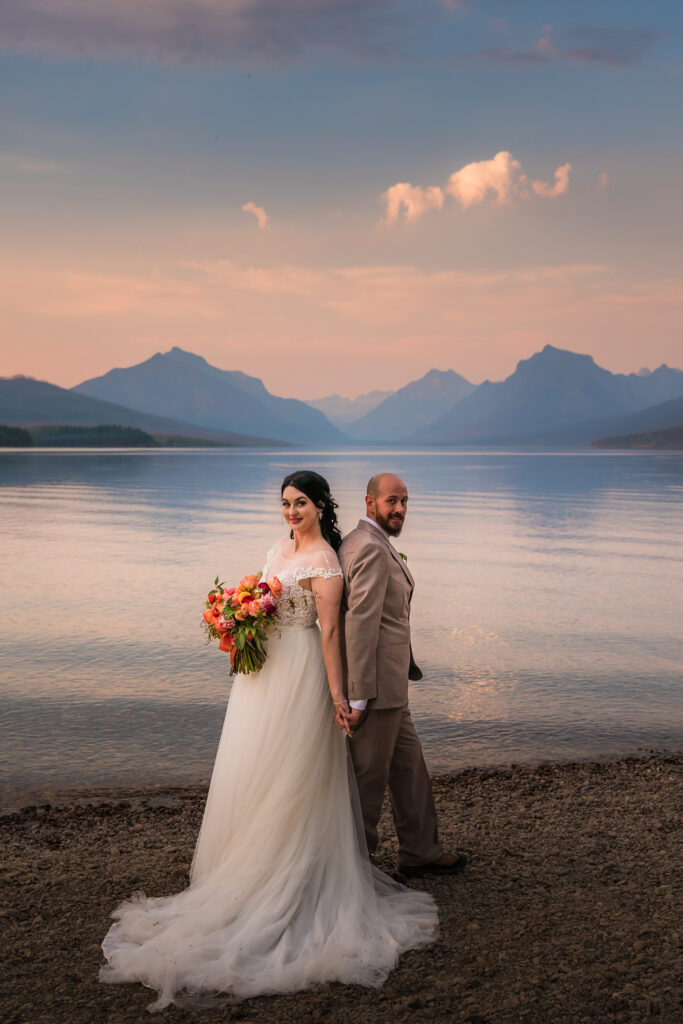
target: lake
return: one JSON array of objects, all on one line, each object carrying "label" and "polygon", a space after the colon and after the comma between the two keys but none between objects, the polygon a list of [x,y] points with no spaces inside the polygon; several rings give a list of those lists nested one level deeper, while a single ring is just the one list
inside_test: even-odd
[{"label": "lake", "polygon": [[216,574],[233,581],[262,567],[266,550],[284,530],[279,509],[279,481],[294,468],[311,467],[327,476],[340,507],[340,525],[348,531],[363,513],[365,482],[376,470],[391,469],[405,477],[411,496],[407,523],[396,546],[406,553],[417,583],[412,612],[414,650],[425,680],[412,685],[412,711],[432,770],[443,771],[466,766],[604,757],[683,747],[683,453],[525,452],[442,450],[60,450],[0,451],[0,531],[2,538],[0,729],[0,783],[6,804],[26,792],[60,787],[197,781],[209,777],[229,693],[228,658],[205,644],[200,627],[202,601]]}]

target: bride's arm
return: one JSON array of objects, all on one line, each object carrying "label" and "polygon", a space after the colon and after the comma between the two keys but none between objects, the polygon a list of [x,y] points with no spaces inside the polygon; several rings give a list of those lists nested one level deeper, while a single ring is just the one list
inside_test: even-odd
[{"label": "bride's arm", "polygon": [[[327,578],[317,577],[311,579],[311,588],[314,595],[322,637],[322,651],[332,700],[335,706],[335,713],[349,711],[344,693],[339,624],[340,607],[343,590],[343,577],[339,575]],[[350,732],[347,727],[345,731]]]}]

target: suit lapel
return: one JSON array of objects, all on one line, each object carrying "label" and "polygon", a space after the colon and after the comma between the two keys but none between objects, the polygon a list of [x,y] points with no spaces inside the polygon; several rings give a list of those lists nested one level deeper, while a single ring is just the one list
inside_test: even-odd
[{"label": "suit lapel", "polygon": [[414,587],[414,580],[409,570],[406,562],[401,557],[390,541],[388,537],[382,529],[374,526],[364,520],[360,520],[357,527],[366,530],[372,533],[376,533],[384,542],[394,560],[399,564],[405,575],[411,587],[411,592]]},{"label": "suit lapel", "polygon": [[387,539],[388,546],[392,555],[401,567],[405,574],[411,587],[411,591],[414,587],[414,580],[409,570],[406,562],[399,554],[393,546]]}]

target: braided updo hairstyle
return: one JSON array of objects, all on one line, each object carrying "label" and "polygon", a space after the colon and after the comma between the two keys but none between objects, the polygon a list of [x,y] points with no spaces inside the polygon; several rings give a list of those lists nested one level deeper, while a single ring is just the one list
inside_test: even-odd
[{"label": "braided updo hairstyle", "polygon": [[338,506],[331,496],[328,482],[319,474],[310,470],[298,470],[285,477],[281,486],[281,495],[287,486],[292,486],[304,494],[321,510],[320,525],[323,538],[337,552],[343,539],[337,521],[336,510]]}]

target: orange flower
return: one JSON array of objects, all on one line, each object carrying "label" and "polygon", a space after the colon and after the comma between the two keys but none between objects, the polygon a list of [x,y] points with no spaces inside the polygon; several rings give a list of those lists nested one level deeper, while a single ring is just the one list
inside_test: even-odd
[{"label": "orange flower", "polygon": [[231,633],[224,633],[221,637],[218,647],[218,649],[224,651],[233,653],[232,652],[234,645],[234,639]]},{"label": "orange flower", "polygon": [[240,607],[235,613],[234,618],[239,621],[243,621],[247,616],[247,612],[245,607]]},{"label": "orange flower", "polygon": [[252,601],[244,606],[250,616],[254,617],[258,617],[261,611],[261,606],[258,601]]},{"label": "orange flower", "polygon": [[258,581],[258,574],[252,574],[246,576],[240,581],[239,588],[244,589],[250,590],[255,587]]},{"label": "orange flower", "polygon": [[203,618],[205,623],[210,624],[213,622],[213,615],[211,607],[203,612]]},{"label": "orange flower", "polygon": [[216,600],[212,606],[211,611],[214,616],[218,616],[222,614],[224,610],[225,606],[224,602]]},{"label": "orange flower", "polygon": [[275,596],[279,596],[282,591],[282,585],[279,579],[275,575],[273,578],[268,580],[267,582],[272,594]]}]

